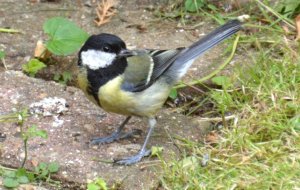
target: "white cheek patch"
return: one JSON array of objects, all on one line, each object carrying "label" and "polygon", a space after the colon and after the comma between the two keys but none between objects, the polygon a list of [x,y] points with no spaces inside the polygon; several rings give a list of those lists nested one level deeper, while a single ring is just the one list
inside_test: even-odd
[{"label": "white cheek patch", "polygon": [[82,64],[89,67],[90,69],[95,70],[99,69],[100,68],[105,68],[112,64],[112,63],[116,56],[116,54],[112,53],[103,52],[98,50],[89,50],[81,52],[81,56]]}]

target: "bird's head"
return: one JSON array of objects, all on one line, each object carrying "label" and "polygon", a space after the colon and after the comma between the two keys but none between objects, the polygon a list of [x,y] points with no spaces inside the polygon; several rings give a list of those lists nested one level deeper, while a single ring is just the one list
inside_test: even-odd
[{"label": "bird's head", "polygon": [[78,65],[86,67],[92,70],[96,70],[106,68],[113,64],[115,59],[131,56],[131,51],[127,50],[125,44],[123,40],[116,36],[111,34],[102,33],[98,35],[94,35],[90,36],[80,50],[78,54]]}]

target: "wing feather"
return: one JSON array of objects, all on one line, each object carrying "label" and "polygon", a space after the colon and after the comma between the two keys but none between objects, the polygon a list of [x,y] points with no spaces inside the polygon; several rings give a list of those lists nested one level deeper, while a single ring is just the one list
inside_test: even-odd
[{"label": "wing feather", "polygon": [[124,81],[122,85],[122,89],[129,91],[136,92],[142,91],[150,86],[169,68],[176,59],[178,54],[182,48],[171,50],[141,50],[137,51],[137,55],[127,58],[128,66],[124,73]]}]

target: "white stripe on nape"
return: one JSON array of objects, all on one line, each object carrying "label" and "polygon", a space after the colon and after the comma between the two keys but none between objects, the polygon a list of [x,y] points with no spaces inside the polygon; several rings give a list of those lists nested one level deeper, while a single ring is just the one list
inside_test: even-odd
[{"label": "white stripe on nape", "polygon": [[109,53],[98,50],[96,50],[90,49],[92,50],[83,51],[81,52],[81,56],[82,64],[89,67],[90,69],[95,70],[99,69],[100,68],[105,68],[112,64],[112,63],[116,56],[117,55],[113,53]]}]

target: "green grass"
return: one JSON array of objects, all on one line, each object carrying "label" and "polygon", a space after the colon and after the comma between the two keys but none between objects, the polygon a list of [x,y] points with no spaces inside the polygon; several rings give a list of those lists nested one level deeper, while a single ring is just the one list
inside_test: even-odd
[{"label": "green grass", "polygon": [[[262,28],[256,33],[241,36],[237,54],[243,54],[247,61],[241,60],[229,76],[231,84],[222,90],[211,89],[207,99],[213,103],[213,112],[221,117],[222,113],[236,116],[233,120],[226,121],[226,126],[214,133],[215,142],[207,141],[202,143],[188,142],[180,142],[181,146],[185,148],[186,157],[191,156],[197,160],[192,167],[182,164],[182,159],[174,158],[172,162],[162,160],[163,173],[161,179],[162,187],[166,189],[274,189],[300,189],[300,183],[300,65],[299,44],[293,41],[287,41],[278,23],[269,22],[273,24],[266,29]],[[201,166],[204,155],[209,155],[209,160],[206,166]],[[266,12],[262,15],[269,15],[268,19],[277,19]]]},{"label": "green grass", "polygon": [[[236,80],[245,90],[240,90],[228,93],[232,101],[220,101],[221,105],[216,101],[217,106],[224,107],[224,102],[229,104],[225,107],[236,115],[236,121],[226,124],[230,127],[222,129],[219,133],[218,141],[216,145],[212,145],[209,143],[200,144],[190,143],[185,146],[191,154],[197,157],[201,162],[203,155],[208,153],[211,157],[208,166],[204,167],[199,166],[195,169],[191,170],[187,170],[175,161],[169,164],[174,165],[169,167],[165,167],[163,181],[167,189],[196,189],[200,186],[204,189],[230,189],[234,187],[238,189],[292,189],[300,186],[300,142],[300,65],[287,57],[283,57],[282,60],[277,60],[269,54],[261,53],[252,65],[237,72]],[[215,99],[217,91],[212,91],[210,95]]]}]

